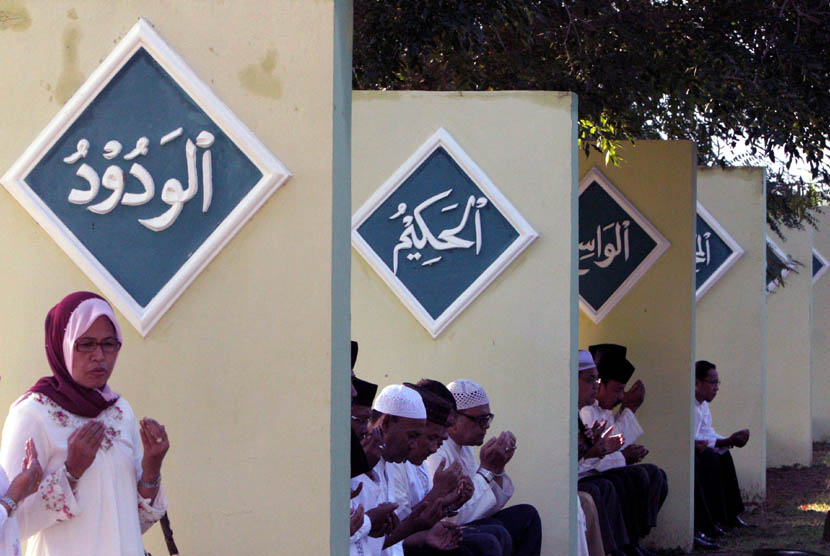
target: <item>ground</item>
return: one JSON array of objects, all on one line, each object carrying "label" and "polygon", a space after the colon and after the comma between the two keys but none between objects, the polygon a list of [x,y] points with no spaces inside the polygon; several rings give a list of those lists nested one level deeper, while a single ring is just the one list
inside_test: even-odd
[{"label": "ground", "polygon": [[[718,541],[722,549],[715,551],[697,551],[692,554],[708,554],[722,556],[750,556],[755,548],[785,548],[816,552],[825,555],[830,555],[830,543],[821,541],[826,513],[830,510],[830,443],[815,443],[814,448],[813,465],[809,467],[794,466],[767,469],[767,499],[763,505],[749,509],[741,516],[754,527],[733,531]],[[667,551],[660,553],[666,556],[676,556],[684,553]]]}]

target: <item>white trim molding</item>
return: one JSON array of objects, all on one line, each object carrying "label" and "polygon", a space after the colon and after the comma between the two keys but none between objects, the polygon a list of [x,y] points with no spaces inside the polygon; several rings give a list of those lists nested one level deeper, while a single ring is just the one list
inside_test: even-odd
[{"label": "white trim molding", "polygon": [[[292,174],[230,110],[159,35],[145,19],[141,18],[111,52],[0,180],[2,184],[130,322],[142,336],[146,335],[200,273],[276,190],[287,181]],[[250,160],[263,175],[257,183],[169,280],[145,306],[141,306],[26,183],[25,178],[30,172],[141,47],[152,57]]]},{"label": "white trim molding", "polygon": [[[539,236],[534,230],[483,171],[453,138],[447,130],[441,127],[405,162],[372,195],[357,211],[352,218],[352,246],[368,263],[424,328],[435,338],[477,297]],[[358,228],[439,148],[443,148],[517,232],[518,236],[495,260],[485,271],[481,274],[437,317],[433,318],[407,287],[394,273],[361,235]]]},{"label": "white trim molding", "polygon": [[[792,258],[786,253],[767,235],[766,240],[767,244],[781,260],[784,264],[786,268],[781,272],[781,278],[785,278],[792,271]],[[780,284],[782,281],[777,278],[772,282],[766,285],[766,278],[765,281],[766,289],[768,294],[773,292]]]},{"label": "white trim molding", "polygon": [[743,248],[737,242],[703,206],[698,200],[697,205],[697,213],[732,251],[732,253],[700,287],[696,291],[696,301],[699,301],[712,286],[726,274],[729,270],[745,252]]},{"label": "white trim molding", "polygon": [[634,270],[599,308],[595,308],[579,294],[579,308],[596,324],[600,323],[656,262],[671,245],[670,243],[609,180],[595,165],[584,177],[579,183],[578,196],[595,181],[652,239],[656,245]]}]

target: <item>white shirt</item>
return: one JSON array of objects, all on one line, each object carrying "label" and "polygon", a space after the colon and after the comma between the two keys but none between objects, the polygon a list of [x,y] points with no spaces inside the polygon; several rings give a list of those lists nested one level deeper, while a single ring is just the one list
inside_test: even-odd
[{"label": "white shirt", "polygon": [[0,463],[5,469],[19,469],[24,456],[26,439],[33,438],[44,475],[37,492],[22,501],[14,515],[18,520],[21,539],[28,539],[26,556],[145,556],[141,534],[163,516],[167,508],[164,492],[160,489],[154,502],[140,496],[137,486],[143,453],[138,424],[131,407],[123,397],[94,419],[106,425],[105,437],[93,462],[81,477],[73,494],[64,469],[68,438],[75,430],[92,419],[69,413],[43,394],[27,393],[11,407],[3,429]]},{"label": "white shirt", "polygon": [[624,438],[624,443],[620,450],[614,452],[601,458],[586,458],[578,462],[578,470],[580,477],[593,472],[600,472],[624,466],[626,465],[625,458],[621,451],[621,449],[633,444],[644,432],[633,412],[627,408],[615,416],[612,411],[601,408],[595,399],[594,404],[582,407],[579,412],[580,418],[586,428],[591,428],[595,422],[606,421],[606,427],[613,426],[612,434],[622,434]]},{"label": "white shirt", "polygon": [[[351,488],[355,489],[358,483],[364,483],[360,494],[351,501],[351,507],[356,508],[358,504],[363,504],[364,511],[368,511],[386,502],[397,503],[395,488],[397,478],[395,465],[387,463],[381,458],[373,469],[371,478],[367,473],[351,479]],[[403,556],[403,541],[399,542],[390,547],[383,549],[385,537],[375,538],[368,535],[371,523],[366,515],[363,526],[350,538],[350,556]]]},{"label": "white shirt", "polygon": [[396,514],[402,522],[411,514],[412,508],[426,497],[433,487],[432,477],[425,464],[415,465],[407,461],[400,464],[386,464],[395,468],[395,488],[397,505]]},{"label": "white shirt", "polygon": [[514,492],[514,486],[508,475],[502,476],[503,486],[499,486],[495,480],[488,484],[485,478],[476,472],[479,468],[473,448],[469,446],[459,446],[452,438],[448,438],[437,451],[426,460],[425,464],[431,478],[442,461],[445,460],[445,468],[457,461],[461,464],[462,473],[472,479],[475,489],[473,495],[459,510],[457,515],[450,519],[454,522],[461,525],[492,515],[503,508]]},{"label": "white shirt", "polygon": [[728,449],[721,447],[717,449],[715,445],[717,440],[727,438],[718,434],[714,429],[712,425],[713,421],[708,402],[699,402],[695,399],[695,433],[694,437],[696,441],[703,440],[707,441],[707,446],[714,449],[720,453],[725,453]]},{"label": "white shirt", "polygon": [[576,504],[578,509],[577,518],[578,527],[577,536],[577,556],[589,556],[589,552],[587,542],[587,520],[578,496]]}]

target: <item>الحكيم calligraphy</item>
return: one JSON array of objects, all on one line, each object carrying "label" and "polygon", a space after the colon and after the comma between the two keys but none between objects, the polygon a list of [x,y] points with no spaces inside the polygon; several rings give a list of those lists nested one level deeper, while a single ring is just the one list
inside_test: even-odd
[{"label": "\u0627\u0644\u062d\u0643\u064a\u0645 calligraphy", "polygon": [[[195,197],[199,189],[197,166],[197,148],[202,148],[202,212],[206,213],[210,207],[213,192],[211,147],[215,138],[210,132],[201,131],[194,142],[188,138],[185,145],[185,152],[187,171],[187,188],[176,178],[167,179],[161,190],[161,200],[171,207],[154,218],[138,219],[138,223],[155,232],[163,231],[174,224],[186,203]],[[72,188],[67,199],[70,203],[84,205],[93,201],[102,187],[113,192],[101,202],[88,206],[87,210],[97,214],[108,214],[119,205],[138,206],[148,203],[155,196],[155,180],[140,162],[133,162],[128,172],[145,188],[141,193],[125,193],[125,174],[122,168],[114,164],[109,165],[101,176],[84,161],[77,169],[76,174],[87,182],[89,188],[85,190]],[[86,158],[90,150],[90,142],[83,137],[76,145],[76,152],[63,158],[64,163],[72,165]],[[123,160],[130,161],[149,154],[150,140],[143,136],[137,140],[135,148],[123,156]],[[121,154],[123,147],[118,140],[110,140],[104,145],[102,155],[106,160],[113,160]],[[164,146],[181,136],[183,131],[181,126],[160,138],[160,145]]]},{"label": "\u0627\u0644\u062d\u0643\u064a\u0645 calligraphy", "polygon": [[[606,225],[597,225],[595,238],[585,242],[579,242],[578,247],[580,254],[579,261],[593,259],[590,263],[599,268],[608,268],[621,253],[625,262],[629,259],[629,231],[630,221],[626,220],[610,223]],[[579,268],[579,276],[588,274],[593,268]],[[604,235],[607,231],[611,236],[611,241],[604,241]]]},{"label": "\u0627\u0644\u062d\u0643\u064a\u0645 calligraphy", "polygon": [[[422,212],[432,205],[446,198],[453,192],[452,188],[429,198],[417,205],[411,215],[406,214],[407,204],[403,202],[399,204],[395,213],[390,216],[388,220],[394,220],[403,217],[401,221],[404,228],[393,250],[393,274],[397,274],[398,264],[398,256],[400,251],[415,248],[416,252],[405,255],[408,261],[419,261],[422,257],[420,252],[427,244],[437,251],[443,251],[455,249],[468,249],[474,246],[476,255],[480,253],[482,242],[481,219],[480,210],[487,205],[488,200],[485,196],[477,197],[470,195],[465,204],[464,212],[459,223],[455,227],[442,230],[436,236],[430,229],[423,216]],[[466,227],[472,208],[475,207],[474,221],[475,227],[475,241],[467,240],[457,236]],[[436,264],[442,260],[443,256],[437,256],[421,263],[422,268]],[[442,213],[453,211],[459,207],[459,203],[452,203],[441,208]]]}]

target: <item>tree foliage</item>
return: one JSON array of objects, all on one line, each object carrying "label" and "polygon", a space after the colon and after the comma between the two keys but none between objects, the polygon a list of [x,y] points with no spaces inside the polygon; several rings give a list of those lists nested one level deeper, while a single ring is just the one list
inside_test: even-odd
[{"label": "tree foliage", "polygon": [[[799,226],[803,218],[812,223],[811,211],[825,199],[824,189],[830,182],[830,31],[830,2],[825,0],[354,0],[354,85],[356,89],[431,90],[570,90],[579,95],[580,146],[605,151],[613,161],[620,142],[638,139],[690,139],[697,144],[700,164],[708,165],[764,164],[769,170],[768,219],[772,225]],[[793,162],[805,164],[810,171],[807,179],[789,173]]]}]

